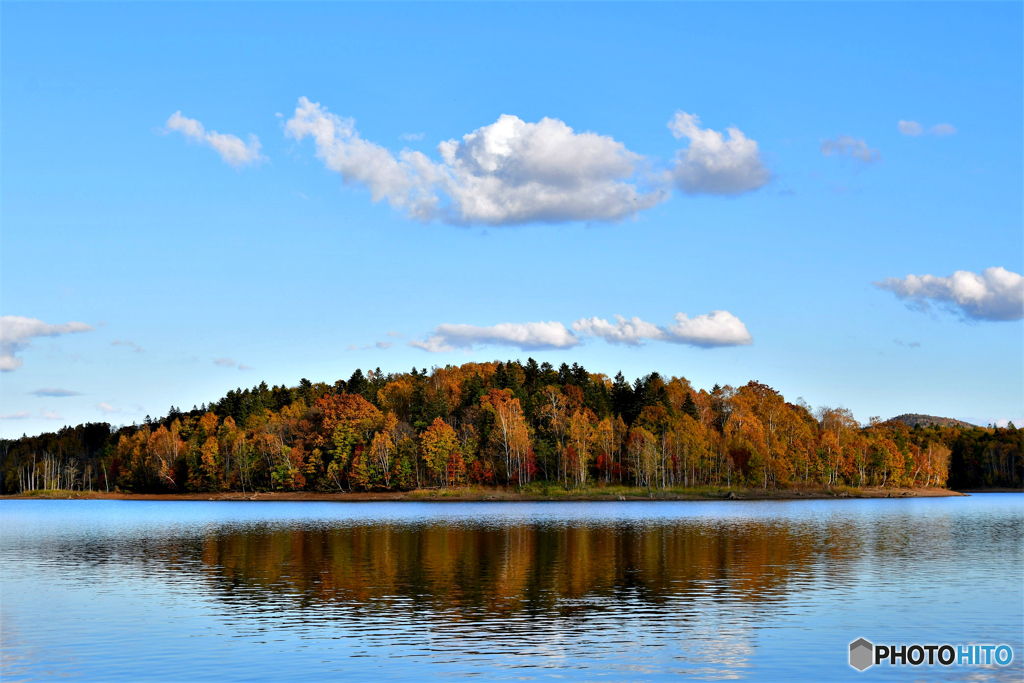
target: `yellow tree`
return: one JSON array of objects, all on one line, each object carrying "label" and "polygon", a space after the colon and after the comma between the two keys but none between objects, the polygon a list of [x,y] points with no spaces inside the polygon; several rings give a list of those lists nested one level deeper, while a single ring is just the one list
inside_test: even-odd
[{"label": "yellow tree", "polygon": [[458,367],[449,366],[445,368],[434,367],[431,375],[425,384],[423,394],[423,402],[432,409],[433,413],[448,418],[458,407],[461,401],[461,390],[464,376]]},{"label": "yellow tree", "polygon": [[222,482],[222,472],[223,458],[221,454],[217,437],[217,428],[220,421],[214,413],[208,412],[200,418],[197,430],[202,440],[200,447],[200,460],[202,469],[209,486],[214,489],[220,489]]},{"label": "yellow tree", "polygon": [[224,481],[230,488],[233,461],[235,464],[246,446],[245,430],[238,427],[232,417],[226,416],[220,428],[219,437],[220,449],[223,455],[224,463]]},{"label": "yellow tree", "polygon": [[[763,488],[767,488],[769,481],[776,483],[788,481],[791,468],[785,453],[785,424],[791,416],[785,400],[779,393],[770,387],[755,381],[751,381],[737,391],[732,400],[734,408],[734,418],[738,409],[750,423],[745,435],[756,453],[756,464],[760,466],[762,483]],[[756,426],[751,418],[756,418]]]},{"label": "yellow tree", "polygon": [[403,421],[409,421],[414,389],[412,379],[407,375],[403,375],[386,383],[384,387],[379,390],[377,400],[382,411],[395,413],[398,418]]},{"label": "yellow tree", "polygon": [[514,477],[517,484],[521,486],[529,482],[532,468],[529,432],[519,400],[513,396],[511,391],[506,389],[491,389],[481,400],[481,407],[494,415],[494,429],[491,436],[496,440],[496,446],[505,459],[507,483],[512,484]]},{"label": "yellow tree", "polygon": [[395,442],[392,435],[397,432],[398,421],[394,413],[389,412],[384,416],[381,428],[374,436],[371,446],[371,455],[378,467],[382,477],[385,489],[391,489],[392,464],[395,448]]},{"label": "yellow tree", "polygon": [[117,452],[122,468],[129,472],[128,481],[134,487],[140,489],[148,488],[156,478],[155,458],[149,449],[150,431],[148,425],[144,427],[131,436],[121,435],[118,444]]},{"label": "yellow tree", "polygon": [[825,470],[824,482],[826,486],[832,486],[838,483],[845,455],[853,456],[851,446],[858,425],[850,410],[842,408],[834,409],[822,406],[815,413],[819,423],[819,449]]},{"label": "yellow tree", "polygon": [[177,489],[177,485],[174,479],[174,471],[176,464],[184,451],[185,445],[180,436],[181,424],[176,418],[172,423],[170,429],[162,425],[150,436],[149,450],[158,459],[158,478],[172,489]]},{"label": "yellow tree", "polygon": [[209,486],[214,489],[220,488],[220,475],[221,459],[217,439],[211,436],[206,439],[201,446],[201,461],[203,470],[209,482]]},{"label": "yellow tree", "polygon": [[756,407],[756,398],[749,392],[737,391],[729,400],[730,414],[724,432],[728,439],[730,452],[744,453],[749,456],[746,461],[746,474],[751,478],[767,480],[768,454],[764,428],[757,414]]},{"label": "yellow tree", "polygon": [[690,416],[684,414],[673,423],[671,443],[675,454],[678,459],[682,476],[682,485],[691,487],[696,485],[697,472],[702,462],[706,461],[709,448],[707,430],[702,423],[695,420]]},{"label": "yellow tree", "polygon": [[575,411],[570,418],[568,432],[570,443],[575,455],[575,461],[572,465],[574,481],[577,487],[583,488],[586,483],[592,448],[595,438],[595,432],[593,424],[596,418],[590,408]]},{"label": "yellow tree", "polygon": [[677,412],[682,411],[688,397],[692,395],[692,386],[688,380],[684,377],[672,377],[670,381],[665,386],[666,392],[673,410]]},{"label": "yellow tree", "polygon": [[900,471],[903,459],[895,443],[890,438],[880,437],[874,440],[872,447],[875,464],[878,473],[881,477],[881,486],[900,484]]},{"label": "yellow tree", "polygon": [[656,437],[643,427],[634,427],[630,431],[627,443],[627,448],[637,485],[650,488],[655,475],[658,462],[657,441]]},{"label": "yellow tree", "polygon": [[925,486],[936,486],[945,487],[948,474],[949,464],[951,453],[950,448],[941,442],[929,442],[925,454],[927,464],[925,482]]},{"label": "yellow tree", "polygon": [[562,394],[561,388],[555,385],[547,385],[543,391],[543,403],[540,409],[541,420],[547,425],[548,432],[555,438],[559,461],[559,478],[567,477],[567,473],[563,470],[561,466],[565,444],[565,438],[568,425],[568,413],[565,398]]},{"label": "yellow tree", "polygon": [[617,428],[616,421],[610,417],[606,417],[597,424],[594,437],[595,445],[599,453],[599,468],[603,474],[606,484],[610,481],[612,470],[612,464],[620,446],[622,434]]},{"label": "yellow tree", "polygon": [[449,464],[452,458],[459,453],[459,443],[457,435],[452,427],[438,417],[420,436],[420,445],[423,459],[429,469],[434,473],[442,487],[447,487]]}]

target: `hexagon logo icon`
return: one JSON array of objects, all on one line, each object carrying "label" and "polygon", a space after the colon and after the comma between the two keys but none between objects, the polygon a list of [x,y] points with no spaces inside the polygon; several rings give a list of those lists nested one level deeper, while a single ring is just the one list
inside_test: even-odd
[{"label": "hexagon logo icon", "polygon": [[849,659],[849,664],[859,671],[863,671],[873,665],[873,644],[862,637],[850,644]]}]

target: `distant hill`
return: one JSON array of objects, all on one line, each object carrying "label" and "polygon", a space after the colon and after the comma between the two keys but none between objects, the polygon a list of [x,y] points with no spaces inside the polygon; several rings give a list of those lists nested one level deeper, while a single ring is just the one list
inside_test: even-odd
[{"label": "distant hill", "polygon": [[912,428],[918,424],[923,428],[935,425],[950,427],[964,427],[968,428],[976,426],[963,421],[951,418],[942,417],[920,414],[903,414],[888,420],[902,422]]}]

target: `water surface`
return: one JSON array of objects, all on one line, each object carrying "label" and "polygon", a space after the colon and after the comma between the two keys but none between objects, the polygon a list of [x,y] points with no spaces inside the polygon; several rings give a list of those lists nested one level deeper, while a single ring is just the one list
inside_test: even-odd
[{"label": "water surface", "polygon": [[[678,678],[759,680],[916,678],[921,680],[1022,679],[1024,670],[1024,494],[990,494],[961,498],[890,500],[567,503],[375,503],[136,501],[0,501],[0,676],[6,681],[63,678],[90,680],[414,679],[471,676],[499,679],[653,680]],[[847,644],[860,636],[877,643],[1008,643],[1016,656],[1008,668],[875,667],[861,674],[847,666]]]}]

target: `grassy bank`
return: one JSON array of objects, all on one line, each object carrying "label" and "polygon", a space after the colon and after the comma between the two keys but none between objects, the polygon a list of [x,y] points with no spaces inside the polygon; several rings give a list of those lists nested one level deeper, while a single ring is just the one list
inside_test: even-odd
[{"label": "grassy bank", "polygon": [[521,489],[473,486],[444,489],[420,489],[406,492],[324,493],[298,491],[292,492],[264,492],[243,494],[239,492],[162,494],[115,493],[82,491],[40,490],[4,497],[4,499],[103,499],[126,500],[180,500],[331,501],[346,502],[369,501],[444,501],[457,502],[480,501],[634,501],[669,500],[788,500],[854,498],[893,498],[959,496],[964,494],[941,488],[906,488],[852,487],[764,489],[756,488],[693,487],[662,490],[621,486],[600,486],[566,490],[560,486],[535,483]]}]

